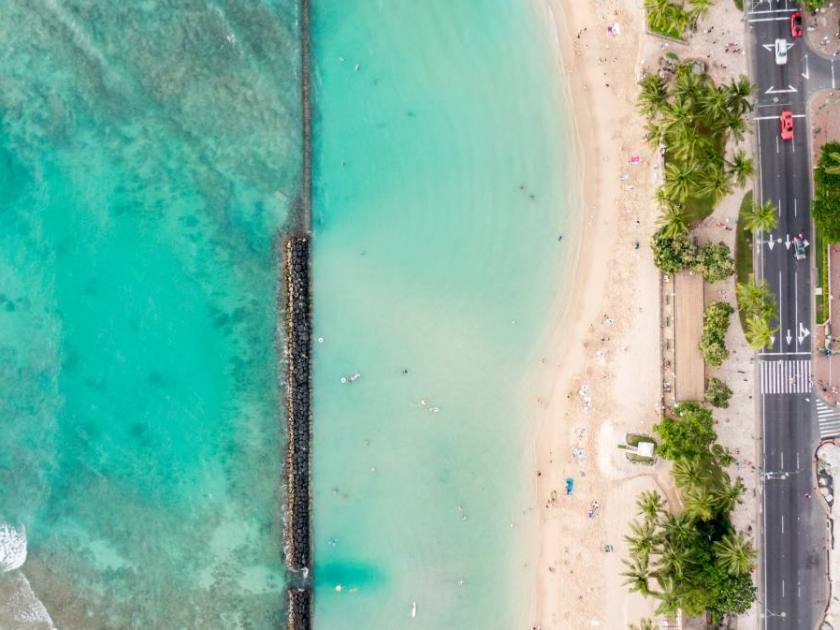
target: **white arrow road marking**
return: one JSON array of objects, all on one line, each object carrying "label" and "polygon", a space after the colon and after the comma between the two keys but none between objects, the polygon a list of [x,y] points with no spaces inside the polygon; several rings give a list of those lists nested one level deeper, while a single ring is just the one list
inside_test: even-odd
[{"label": "white arrow road marking", "polygon": [[799,325],[799,341],[800,343],[806,338],[810,335],[810,331],[804,326],[804,324],[800,322]]},{"label": "white arrow road marking", "polygon": [[785,246],[788,251],[790,249],[791,243],[790,238],[788,233],[786,236],[785,242]]},{"label": "white arrow road marking", "polygon": [[765,92],[765,94],[774,94],[791,93],[795,93],[799,91],[796,88],[789,84],[787,89],[775,89],[774,87],[768,88]]},{"label": "white arrow road marking", "polygon": [[773,346],[775,342],[775,335],[771,335],[770,340],[770,347],[774,347]]},{"label": "white arrow road marking", "polygon": [[768,246],[772,252],[774,245],[775,247],[775,241],[772,234],[770,234],[767,242]]},{"label": "white arrow road marking", "polygon": [[787,345],[788,343],[789,346],[792,341],[793,337],[792,337],[790,329],[787,329],[785,338]]},{"label": "white arrow road marking", "polygon": [[807,81],[810,77],[809,78],[808,60],[808,56],[806,53],[804,56],[805,72],[801,73],[801,76],[805,78]]}]

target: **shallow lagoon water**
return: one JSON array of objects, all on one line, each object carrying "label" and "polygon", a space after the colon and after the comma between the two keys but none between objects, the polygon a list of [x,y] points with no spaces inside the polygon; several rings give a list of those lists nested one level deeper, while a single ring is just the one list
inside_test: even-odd
[{"label": "shallow lagoon water", "polygon": [[508,630],[526,622],[533,580],[531,541],[535,523],[530,462],[531,417],[524,411],[523,390],[549,319],[557,314],[555,301],[573,257],[577,219],[571,211],[576,191],[567,187],[574,167],[565,94],[556,63],[551,34],[536,3],[497,0],[347,1],[315,3],[314,22],[318,115],[315,131],[314,267],[315,345],[314,454],[316,628],[335,630],[366,628],[474,628]]},{"label": "shallow lagoon water", "polygon": [[[32,2],[12,0],[0,5],[0,148],[0,374],[0,520],[27,529],[29,557],[21,570],[4,575],[4,589],[32,587],[59,628],[275,628],[282,617],[282,433],[279,419],[274,335],[276,274],[275,239],[298,188],[300,165],[297,3],[181,0]],[[4,608],[0,624],[17,614]]]}]

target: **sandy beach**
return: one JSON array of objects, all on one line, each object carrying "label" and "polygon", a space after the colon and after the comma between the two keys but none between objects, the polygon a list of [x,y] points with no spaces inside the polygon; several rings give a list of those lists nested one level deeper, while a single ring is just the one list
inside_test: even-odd
[{"label": "sandy beach", "polygon": [[[554,20],[561,57],[560,65],[570,88],[582,168],[583,244],[576,271],[571,303],[545,345],[550,349],[539,378],[535,414],[538,426],[534,452],[540,528],[537,557],[537,584],[532,625],[543,628],[621,628],[650,612],[653,604],[624,590],[621,562],[625,550],[623,536],[638,492],[655,486],[667,491],[666,469],[632,466],[617,447],[627,432],[647,431],[659,415],[659,278],[647,245],[655,224],[655,204],[651,203],[658,167],[657,157],[643,143],[640,119],[633,106],[641,65],[642,12],[634,1],[614,0],[582,3],[571,0],[543,0],[547,19]],[[565,497],[565,478],[575,478],[575,494]],[[586,514],[598,502],[594,519]],[[640,156],[640,163],[631,165],[631,156]],[[604,552],[604,545],[612,545],[614,552]]]},{"label": "sandy beach", "polygon": [[[545,360],[536,370],[533,413],[537,424],[534,454],[536,489],[540,514],[536,558],[536,588],[530,627],[543,629],[622,628],[652,614],[655,602],[627,592],[623,584],[621,557],[626,557],[625,535],[635,510],[635,499],[642,490],[658,488],[673,507],[680,508],[664,461],[650,467],[630,464],[618,448],[628,432],[650,433],[661,409],[660,332],[660,277],[652,261],[648,240],[655,229],[658,212],[653,196],[660,179],[659,156],[643,142],[643,119],[635,110],[637,82],[646,67],[671,45],[644,34],[642,3],[631,0],[596,0],[586,3],[569,0],[539,0],[556,33],[559,52],[558,66],[569,84],[581,166],[583,217],[583,244],[574,275],[571,304],[557,316],[556,326],[545,343]],[[743,73],[746,64],[740,50],[726,45],[743,41],[742,26],[733,6],[716,6],[707,20],[711,24],[731,24],[716,31],[700,29],[689,45],[674,48],[680,55],[707,58],[710,74],[716,81]],[[755,457],[752,437],[735,431],[729,416],[752,411],[749,382],[736,387],[733,409],[716,413],[721,441],[735,451],[748,469]],[[725,368],[734,373],[751,369],[749,353],[737,322],[728,336],[738,355]],[[712,224],[735,217],[743,190],[727,198],[708,221]],[[735,515],[738,526],[747,527],[755,517],[754,501],[748,499]],[[734,286],[732,279],[706,288],[708,293],[728,295],[734,302]],[[699,231],[700,238],[734,242],[734,232],[708,233]],[[575,494],[566,497],[563,485],[569,476],[575,479]],[[748,496],[753,497],[754,479],[747,478]],[[745,474],[740,462],[732,474]],[[594,519],[587,515],[597,504]]]}]

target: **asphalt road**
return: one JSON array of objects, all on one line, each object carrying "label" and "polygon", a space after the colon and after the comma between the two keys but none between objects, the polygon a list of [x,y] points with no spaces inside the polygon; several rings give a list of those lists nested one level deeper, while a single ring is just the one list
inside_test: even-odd
[{"label": "asphalt road", "polygon": [[[793,40],[788,22],[799,4],[788,0],[747,0],[745,9],[750,60],[750,78],[757,89],[754,127],[757,149],[758,189],[755,194],[761,203],[771,199],[778,210],[779,224],[772,234],[762,234],[757,245],[756,272],[776,293],[778,305],[777,325],[779,329],[772,347],[758,355],[757,383],[763,435],[762,472],[764,476],[762,513],[763,527],[759,592],[762,629],[812,629],[820,625],[827,601],[826,560],[826,515],[816,497],[813,458],[819,439],[812,382],[813,298],[812,280],[813,248],[807,245],[805,260],[795,261],[793,241],[799,235],[808,243],[813,242],[810,213],[811,191],[811,171],[807,116],[807,100],[818,90],[834,87],[834,62],[809,49],[804,38]],[[794,112],[794,140],[781,140],[779,114],[785,109]],[[777,37],[790,43],[787,64],[777,66],[773,48]]]}]

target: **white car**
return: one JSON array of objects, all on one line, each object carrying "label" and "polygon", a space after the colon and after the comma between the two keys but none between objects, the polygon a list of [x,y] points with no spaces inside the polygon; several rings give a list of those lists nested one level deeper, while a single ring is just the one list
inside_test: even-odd
[{"label": "white car", "polygon": [[788,47],[786,39],[776,39],[774,48],[775,52],[775,61],[777,65],[783,65],[787,63],[787,55]]}]

